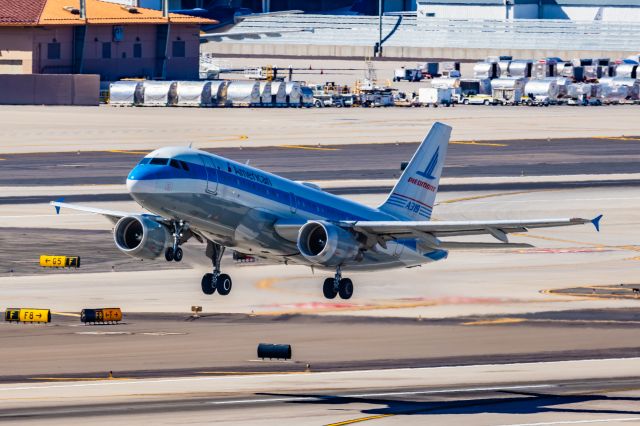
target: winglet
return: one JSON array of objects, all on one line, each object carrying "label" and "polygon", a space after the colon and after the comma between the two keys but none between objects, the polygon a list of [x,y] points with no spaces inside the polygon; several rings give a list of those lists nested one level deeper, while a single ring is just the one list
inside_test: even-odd
[{"label": "winglet", "polygon": [[[59,214],[60,212],[60,206],[54,204],[55,210],[56,210],[56,214]],[[55,203],[60,203],[64,202],[64,197],[63,197],[56,200],[55,199]]]},{"label": "winglet", "polygon": [[600,220],[601,220],[603,216],[602,214],[598,216],[591,220],[591,222],[594,226],[596,228],[597,232],[600,232]]}]

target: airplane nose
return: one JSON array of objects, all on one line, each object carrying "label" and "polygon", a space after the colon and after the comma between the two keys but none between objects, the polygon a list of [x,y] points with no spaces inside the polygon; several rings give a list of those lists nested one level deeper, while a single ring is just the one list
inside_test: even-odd
[{"label": "airplane nose", "polygon": [[132,169],[127,178],[126,184],[128,192],[133,194],[134,193],[138,193],[142,192],[142,188],[145,177],[147,173],[139,166]]}]

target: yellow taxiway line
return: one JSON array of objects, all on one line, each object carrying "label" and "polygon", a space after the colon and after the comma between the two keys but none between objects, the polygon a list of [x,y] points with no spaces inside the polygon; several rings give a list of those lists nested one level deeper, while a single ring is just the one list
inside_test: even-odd
[{"label": "yellow taxiway line", "polygon": [[500,143],[488,142],[466,141],[450,141],[449,144],[466,145],[488,146],[491,147],[505,147],[509,146],[508,144]]},{"label": "yellow taxiway line", "polygon": [[116,153],[134,155],[146,155],[150,153],[152,151],[139,151],[119,150],[109,150],[105,152],[114,153]]},{"label": "yellow taxiway line", "polygon": [[392,413],[387,414],[373,415],[371,416],[352,419],[340,422],[332,423],[325,426],[339,426],[348,425],[356,423],[364,422],[366,421],[379,419],[387,417],[393,416],[396,414],[390,414]]},{"label": "yellow taxiway line", "polygon": [[487,320],[481,320],[469,322],[462,323],[462,325],[468,326],[489,325],[504,324],[508,324],[525,322],[528,320],[524,318],[511,318],[507,317],[505,318],[499,318]]},{"label": "yellow taxiway line", "polygon": [[338,151],[341,149],[337,148],[330,148],[314,146],[296,145],[280,145],[279,148],[292,149],[308,150],[321,151]]}]

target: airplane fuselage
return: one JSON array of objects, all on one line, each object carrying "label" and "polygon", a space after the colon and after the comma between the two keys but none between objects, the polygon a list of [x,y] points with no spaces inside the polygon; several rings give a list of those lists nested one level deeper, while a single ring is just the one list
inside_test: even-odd
[{"label": "airplane fuselage", "polygon": [[[204,151],[179,147],[156,150],[143,159],[130,173],[127,180],[128,190],[137,203],[151,212],[164,217],[187,222],[191,228],[211,240],[245,254],[281,262],[289,262],[319,267],[300,254],[294,236],[280,235],[273,224],[303,224],[310,220],[333,222],[350,221],[394,221],[399,219],[387,213],[263,171]],[[378,245],[364,252],[362,258],[344,265],[344,269],[382,269],[414,266],[446,258],[446,250],[434,250],[421,244],[417,239],[411,238],[387,242],[385,247]]]}]

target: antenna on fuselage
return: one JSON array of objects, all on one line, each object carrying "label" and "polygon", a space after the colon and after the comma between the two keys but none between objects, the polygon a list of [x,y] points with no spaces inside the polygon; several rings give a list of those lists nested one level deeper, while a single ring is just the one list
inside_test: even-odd
[{"label": "antenna on fuselage", "polygon": [[194,142],[190,142],[188,146],[188,148],[190,148],[191,150],[193,143]]},{"label": "antenna on fuselage", "polygon": [[245,161],[245,165],[249,165],[250,163],[250,159],[247,159],[246,163]]}]

